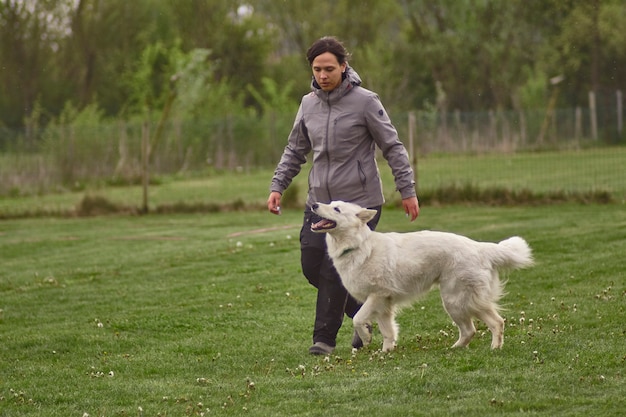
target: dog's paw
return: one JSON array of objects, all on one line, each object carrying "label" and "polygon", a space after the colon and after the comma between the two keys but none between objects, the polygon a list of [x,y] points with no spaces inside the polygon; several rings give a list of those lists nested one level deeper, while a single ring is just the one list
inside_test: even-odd
[{"label": "dog's paw", "polygon": [[361,326],[355,325],[355,329],[361,341],[363,346],[366,346],[370,344],[372,340],[372,327],[370,324],[366,324]]},{"label": "dog's paw", "polygon": [[383,352],[389,352],[393,351],[396,347],[396,342],[394,341],[389,341],[391,342],[385,341],[383,343]]},{"label": "dog's paw", "polygon": [[496,343],[495,342],[491,344],[491,349],[493,350],[498,349],[502,349],[503,342],[502,344],[502,342]]}]

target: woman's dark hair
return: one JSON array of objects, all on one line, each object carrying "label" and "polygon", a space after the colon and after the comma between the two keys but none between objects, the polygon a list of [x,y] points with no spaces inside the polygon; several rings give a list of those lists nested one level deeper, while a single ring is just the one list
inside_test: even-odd
[{"label": "woman's dark hair", "polygon": [[307,60],[311,66],[316,57],[324,53],[329,52],[335,55],[339,63],[342,64],[347,61],[350,55],[342,43],[336,38],[332,36],[325,36],[314,42],[307,51]]}]

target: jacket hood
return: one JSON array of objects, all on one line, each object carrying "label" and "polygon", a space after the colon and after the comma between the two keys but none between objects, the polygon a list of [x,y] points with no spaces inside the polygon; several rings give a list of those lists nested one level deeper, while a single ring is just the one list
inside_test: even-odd
[{"label": "jacket hood", "polygon": [[353,68],[348,65],[344,74],[344,80],[348,79],[348,82],[354,86],[360,86],[362,82],[362,81],[359,75]]}]

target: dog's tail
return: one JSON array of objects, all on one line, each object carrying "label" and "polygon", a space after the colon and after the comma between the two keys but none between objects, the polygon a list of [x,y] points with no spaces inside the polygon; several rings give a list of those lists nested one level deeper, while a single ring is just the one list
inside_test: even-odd
[{"label": "dog's tail", "polygon": [[534,262],[531,249],[525,240],[517,235],[497,243],[498,250],[494,253],[492,260],[496,266],[496,267],[504,269],[517,269],[532,266]]}]

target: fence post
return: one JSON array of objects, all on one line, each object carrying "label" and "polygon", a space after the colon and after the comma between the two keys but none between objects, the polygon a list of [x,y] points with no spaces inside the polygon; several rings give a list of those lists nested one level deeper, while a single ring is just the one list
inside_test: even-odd
[{"label": "fence post", "polygon": [[520,139],[522,143],[522,147],[526,147],[526,115],[524,114],[524,110],[520,109],[519,114],[519,125],[520,131],[519,129],[520,135]]},{"label": "fence post", "polygon": [[582,134],[582,110],[580,106],[575,107],[575,122],[574,139],[578,141],[581,138]]},{"label": "fence post", "polygon": [[126,123],[122,120],[118,123],[119,127],[119,132],[118,147],[119,159],[117,163],[114,171],[114,175],[124,177],[125,175],[125,169],[128,159],[127,133],[126,132]]},{"label": "fence post", "polygon": [[148,204],[149,171],[150,145],[150,133],[148,123],[146,120],[142,125],[141,157],[142,167],[142,187],[143,191],[142,210],[143,214],[147,214],[149,209]]},{"label": "fence post", "polygon": [[623,127],[623,99],[622,92],[621,90],[617,90],[616,94],[617,98],[617,125],[618,135],[621,139]]},{"label": "fence post", "polygon": [[419,188],[418,183],[418,163],[417,152],[415,144],[416,124],[416,119],[415,114],[412,110],[408,115],[408,119],[409,151],[409,156],[411,160],[411,164],[413,168],[415,183],[415,187],[417,193]]},{"label": "fence post", "polygon": [[597,122],[595,92],[590,90],[589,95],[590,120],[591,124],[591,136],[594,141],[598,139]]},{"label": "fence post", "polygon": [[460,141],[461,147],[464,151],[467,150],[467,146],[465,134],[464,130],[462,126],[461,118],[461,114],[459,109],[455,109],[454,112],[455,128],[453,133],[456,138],[460,137]]}]

